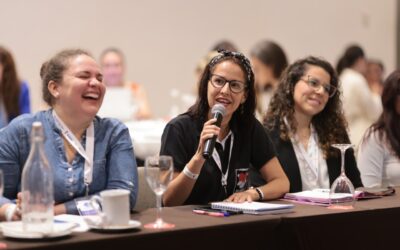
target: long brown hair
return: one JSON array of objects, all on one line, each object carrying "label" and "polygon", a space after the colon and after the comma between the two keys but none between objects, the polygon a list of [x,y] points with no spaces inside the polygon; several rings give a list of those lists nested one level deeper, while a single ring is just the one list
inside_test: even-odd
[{"label": "long brown hair", "polygon": [[400,70],[395,70],[397,71],[392,72],[385,81],[383,90],[382,97],[383,112],[379,118],[369,129],[364,137],[365,138],[371,135],[372,132],[377,131],[379,137],[381,141],[386,140],[389,146],[397,156],[400,159],[400,114],[396,110],[396,103],[400,95]]},{"label": "long brown hair", "polygon": [[[311,56],[297,61],[288,67],[283,74],[277,90],[272,98],[264,123],[267,129],[271,130],[279,123],[280,138],[284,140],[290,140],[290,137],[296,132],[297,126],[297,122],[294,116],[294,89],[296,84],[305,73],[310,65],[321,67],[330,75],[330,84],[339,90],[329,99],[324,109],[313,117],[311,122],[315,128],[318,135],[320,148],[323,150],[325,158],[331,155],[337,156],[337,150],[333,150],[330,146],[334,143],[350,143],[347,133],[347,123],[344,117],[338,84],[338,78],[336,73],[332,66],[325,60]],[[289,125],[289,129],[285,124],[285,117]]]},{"label": "long brown hair", "polygon": [[15,63],[11,54],[8,50],[1,46],[0,47],[0,63],[3,67],[2,79],[0,79],[0,96],[3,100],[4,104],[8,117],[15,116],[19,115],[20,113],[19,101],[20,95],[20,88],[21,88],[16,69]]}]

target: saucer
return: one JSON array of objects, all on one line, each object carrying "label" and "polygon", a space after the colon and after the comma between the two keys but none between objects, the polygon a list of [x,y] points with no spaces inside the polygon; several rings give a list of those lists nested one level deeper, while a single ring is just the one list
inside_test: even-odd
[{"label": "saucer", "polygon": [[0,224],[4,236],[7,237],[21,239],[46,239],[62,237],[71,234],[72,229],[77,225],[74,223],[67,223],[69,222],[61,223],[53,223],[53,231],[49,233],[35,232],[27,232],[23,230],[22,221],[14,221],[12,222],[5,222]]},{"label": "saucer", "polygon": [[134,220],[130,220],[128,225],[112,225],[108,226],[96,225],[89,225],[90,229],[97,231],[112,232],[121,231],[125,231],[130,230],[137,229],[141,227],[141,222]]}]

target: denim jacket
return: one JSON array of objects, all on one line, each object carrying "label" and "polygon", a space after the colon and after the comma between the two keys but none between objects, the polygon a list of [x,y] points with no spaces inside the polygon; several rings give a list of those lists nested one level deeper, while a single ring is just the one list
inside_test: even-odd
[{"label": "denim jacket", "polygon": [[[67,213],[74,214],[78,213],[74,199],[85,196],[84,171],[85,160],[78,152],[70,165],[67,161],[61,131],[56,127],[51,109],[33,114],[22,115],[15,119],[6,127],[0,130],[0,168],[3,172],[5,181],[4,196],[0,198],[0,206],[13,201],[20,190],[22,170],[30,151],[30,133],[32,124],[35,120],[42,122],[45,138],[44,147],[49,163],[53,167],[54,181],[54,198],[56,204],[65,203]],[[95,117],[94,122],[95,136],[93,174],[93,180],[89,187],[89,194],[93,195],[103,190],[120,188],[130,190],[130,206],[132,210],[136,202],[138,189],[137,168],[131,139],[127,127],[120,122],[114,119]],[[80,143],[85,147],[85,132]]]}]

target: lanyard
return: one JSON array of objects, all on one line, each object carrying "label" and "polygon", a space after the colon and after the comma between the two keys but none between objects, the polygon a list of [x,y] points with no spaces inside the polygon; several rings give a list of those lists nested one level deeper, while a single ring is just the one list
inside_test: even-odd
[{"label": "lanyard", "polygon": [[[318,178],[318,172],[319,164],[320,152],[318,144],[318,139],[317,135],[313,126],[311,124],[311,135],[309,139],[309,143],[312,153],[315,152],[312,157],[307,153],[303,146],[298,139],[297,135],[294,136],[294,138],[291,138],[292,144],[298,153],[299,152],[307,164],[305,165],[309,168],[316,179]],[[285,116],[284,121],[287,127],[290,128],[287,121],[287,120]]]},{"label": "lanyard", "polygon": [[64,137],[73,147],[85,160],[84,175],[84,181],[86,188],[86,196],[89,192],[89,185],[91,184],[93,176],[93,166],[94,144],[94,125],[93,120],[90,125],[86,131],[86,151],[82,145],[79,141],[66,125],[58,116],[54,110],[52,112],[56,126],[60,129]]},{"label": "lanyard", "polygon": [[[318,178],[319,156],[319,150],[318,146],[314,144],[312,145],[310,145],[312,149],[311,148],[312,151],[316,150],[316,155],[315,155],[312,157],[306,152],[303,146],[297,139],[294,139],[294,141],[293,145],[301,154],[304,160],[306,161],[307,165],[316,178]],[[311,140],[313,140],[310,138],[309,144],[310,143],[315,143],[311,141]]]},{"label": "lanyard", "polygon": [[228,174],[229,172],[231,156],[233,146],[234,138],[232,131],[230,131],[224,140],[225,140],[230,136],[231,136],[231,140],[230,147],[228,164],[227,169],[225,173],[223,173],[221,161],[220,157],[216,149],[214,148],[212,156],[218,167],[221,173],[221,185],[224,187],[226,195],[227,193],[227,188],[226,190],[227,184]]}]

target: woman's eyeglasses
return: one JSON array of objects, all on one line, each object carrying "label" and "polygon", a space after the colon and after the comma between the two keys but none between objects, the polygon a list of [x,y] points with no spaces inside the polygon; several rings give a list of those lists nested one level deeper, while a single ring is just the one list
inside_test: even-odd
[{"label": "woman's eyeglasses", "polygon": [[325,92],[330,96],[328,97],[333,97],[335,94],[337,90],[337,88],[330,84],[326,84],[322,83],[317,79],[309,75],[308,74],[307,79],[304,79],[302,78],[300,79],[307,83],[308,86],[312,88],[316,91],[319,91],[321,88],[322,87]]},{"label": "woman's eyeglasses", "polygon": [[239,93],[243,91],[246,87],[247,86],[243,83],[239,81],[235,80],[228,81],[228,80],[221,76],[213,74],[210,79],[211,84],[216,88],[223,88],[227,82],[229,85],[230,90],[235,93]]}]

